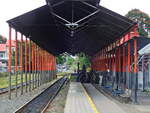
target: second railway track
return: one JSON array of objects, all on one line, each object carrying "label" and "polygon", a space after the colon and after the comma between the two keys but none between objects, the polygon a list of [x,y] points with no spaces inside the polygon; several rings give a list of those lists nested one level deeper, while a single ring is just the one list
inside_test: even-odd
[{"label": "second railway track", "polygon": [[13,113],[44,113],[44,112],[47,108],[48,106],[52,101],[60,90],[62,86],[63,86],[67,79],[68,78],[64,77],[58,80],[45,90],[39,95],[26,104],[16,111]]}]

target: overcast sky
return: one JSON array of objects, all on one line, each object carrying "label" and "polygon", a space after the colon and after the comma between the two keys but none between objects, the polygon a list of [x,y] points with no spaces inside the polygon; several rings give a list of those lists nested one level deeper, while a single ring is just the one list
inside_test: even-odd
[{"label": "overcast sky", "polygon": [[[6,21],[12,18],[20,15],[36,8],[41,6],[45,4],[45,0],[1,0],[0,5],[0,34],[6,37],[8,37],[8,24],[7,26]],[[150,15],[150,0],[101,0],[101,5],[118,13],[122,15],[125,15],[128,11],[132,9],[137,8],[145,12]]]}]

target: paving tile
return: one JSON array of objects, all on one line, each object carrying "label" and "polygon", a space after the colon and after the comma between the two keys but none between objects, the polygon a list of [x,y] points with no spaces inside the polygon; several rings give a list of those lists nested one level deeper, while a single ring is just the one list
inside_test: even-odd
[{"label": "paving tile", "polygon": [[89,95],[92,99],[96,107],[99,112],[100,113],[127,113],[122,109],[115,103],[102,94],[94,87],[90,84],[84,84]]},{"label": "paving tile", "polygon": [[94,112],[89,103],[88,99],[85,94],[83,86],[82,87],[81,83],[73,82],[70,84],[70,87],[69,92],[67,96],[67,100],[65,108],[64,113],[94,113]]}]

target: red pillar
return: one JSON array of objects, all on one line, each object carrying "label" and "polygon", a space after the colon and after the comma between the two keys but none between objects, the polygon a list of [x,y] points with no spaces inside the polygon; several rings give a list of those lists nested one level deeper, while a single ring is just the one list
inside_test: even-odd
[{"label": "red pillar", "polygon": [[15,40],[15,72],[19,71],[18,70],[18,38],[17,31],[14,33],[16,33]]},{"label": "red pillar", "polygon": [[126,72],[126,47],[124,45],[123,50],[123,72]]},{"label": "red pillar", "polygon": [[23,35],[21,33],[21,43],[20,47],[21,45],[20,50],[20,64],[21,78],[21,95],[23,95]]},{"label": "red pillar", "polygon": [[16,96],[17,98],[17,94],[18,80],[18,34],[16,30],[15,33],[15,68],[16,82]]},{"label": "red pillar", "polygon": [[27,52],[27,38],[25,38],[25,76],[26,88],[26,93],[27,91],[27,87],[28,83],[26,82],[28,82],[27,73],[28,69],[28,65]]},{"label": "red pillar", "polygon": [[137,66],[137,62],[138,58],[137,60],[138,56],[138,55],[137,51],[138,53],[137,49],[137,39],[134,39],[134,69],[135,83],[135,103],[137,103],[137,97],[138,83],[138,77]]},{"label": "red pillar", "polygon": [[34,72],[35,76],[34,74],[35,78],[35,87],[37,87],[37,55],[36,50],[37,52],[36,44],[34,42]]},{"label": "red pillar", "polygon": [[137,57],[138,59],[137,50],[137,41],[138,40],[134,39],[134,73],[137,73]]},{"label": "red pillar", "polygon": [[11,42],[12,34],[11,36],[12,30],[10,26],[9,27],[9,46],[8,44],[9,49],[9,53],[8,56],[9,54],[8,65],[9,79],[9,99],[11,99],[11,72],[12,58],[12,53],[11,46]]},{"label": "red pillar", "polygon": [[131,56],[130,51],[130,42],[128,42],[128,73],[132,72],[131,71],[130,65],[131,61],[130,56],[131,58],[130,54]]}]

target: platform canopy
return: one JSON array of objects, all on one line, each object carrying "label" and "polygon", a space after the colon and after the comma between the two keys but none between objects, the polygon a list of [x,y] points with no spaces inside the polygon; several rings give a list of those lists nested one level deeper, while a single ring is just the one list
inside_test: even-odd
[{"label": "platform canopy", "polygon": [[120,38],[130,30],[137,24],[127,18],[116,13],[99,5],[100,0],[46,0],[47,4],[41,7],[22,15],[7,21],[9,25],[24,35],[29,38],[41,47],[45,49],[55,55],[58,55],[62,53],[67,52],[73,55],[77,53],[83,52],[86,54],[91,56],[98,52],[99,50]]}]

